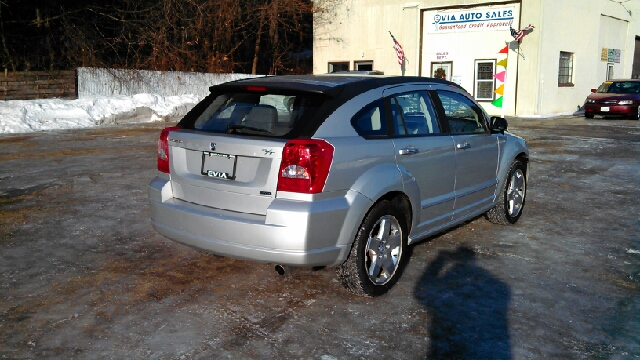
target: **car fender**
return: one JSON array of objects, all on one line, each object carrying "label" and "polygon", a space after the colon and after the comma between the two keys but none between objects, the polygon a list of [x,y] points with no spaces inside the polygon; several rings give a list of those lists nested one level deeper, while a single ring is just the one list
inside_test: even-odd
[{"label": "car fender", "polygon": [[[524,139],[510,134],[506,134],[499,137],[499,157],[499,166],[497,170],[497,175],[498,183],[496,189],[496,199],[498,198],[506,180],[508,172],[514,160],[523,154],[529,160],[529,152],[526,146]],[[525,177],[528,182],[529,170],[529,161],[526,162],[527,169]]]},{"label": "car fender", "polygon": [[[420,209],[420,190],[412,175],[406,169],[402,169],[393,164],[383,164],[375,167],[362,174],[354,184],[350,191],[354,191],[368,198],[371,202],[368,208],[364,209],[354,209],[358,214],[351,214],[348,216],[354,216],[352,220],[359,224],[363,221],[370,207],[381,199],[386,197],[389,193],[396,193],[403,194],[408,200],[411,209],[412,219],[409,219],[411,224],[410,233],[412,232],[415,225],[419,223]],[[354,230],[350,240],[354,240],[358,227],[351,226]],[[345,225],[351,223],[346,220]],[[393,176],[390,174],[397,174],[398,176]]]},{"label": "car fender", "polygon": [[402,174],[396,165],[397,164],[386,163],[388,164],[380,164],[369,169],[359,176],[350,189],[358,192],[375,202],[386,194],[394,191],[403,192],[403,187]]},{"label": "car fender", "polygon": [[[362,222],[372,206],[385,195],[391,192],[403,192],[403,186],[400,172],[395,164],[380,164],[369,169],[362,174],[353,184],[347,194],[347,198],[358,200],[350,208],[343,223],[340,233],[340,239],[337,245],[349,244],[353,242]],[[350,193],[356,193],[369,200],[365,204],[360,197]]]}]

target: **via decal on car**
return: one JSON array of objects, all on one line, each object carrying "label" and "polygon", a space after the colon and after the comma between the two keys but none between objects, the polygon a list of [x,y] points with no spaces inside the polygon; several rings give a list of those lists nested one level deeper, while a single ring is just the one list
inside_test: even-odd
[{"label": "via decal on car", "polygon": [[261,150],[263,151],[265,155],[273,155],[274,153],[274,151],[270,149],[265,149],[267,148]]},{"label": "via decal on car", "polygon": [[208,176],[217,178],[224,179],[232,180],[235,178],[231,174],[223,172],[212,171],[210,170],[206,172]]}]

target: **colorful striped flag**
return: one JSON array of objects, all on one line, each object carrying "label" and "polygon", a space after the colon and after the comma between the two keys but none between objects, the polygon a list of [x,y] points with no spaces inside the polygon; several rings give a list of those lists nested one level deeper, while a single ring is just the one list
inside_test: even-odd
[{"label": "colorful striped flag", "polygon": [[530,24],[521,30],[516,30],[511,27],[510,26],[510,30],[511,34],[518,43],[520,43],[523,37],[526,35],[527,31],[532,29],[535,27],[534,26]]},{"label": "colorful striped flag", "polygon": [[394,42],[394,48],[397,55],[399,65],[403,66],[402,65],[405,59],[405,55],[402,47],[399,43],[391,33],[389,30],[389,32]]}]

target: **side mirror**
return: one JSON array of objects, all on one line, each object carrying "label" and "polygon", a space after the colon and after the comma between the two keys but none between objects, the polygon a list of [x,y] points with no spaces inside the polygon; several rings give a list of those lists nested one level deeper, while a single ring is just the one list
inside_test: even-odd
[{"label": "side mirror", "polygon": [[591,89],[591,93],[596,93],[597,91],[597,89]]},{"label": "side mirror", "polygon": [[505,130],[507,130],[508,124],[507,120],[505,118],[499,117],[491,117],[491,128],[492,132],[495,132],[504,133]]}]

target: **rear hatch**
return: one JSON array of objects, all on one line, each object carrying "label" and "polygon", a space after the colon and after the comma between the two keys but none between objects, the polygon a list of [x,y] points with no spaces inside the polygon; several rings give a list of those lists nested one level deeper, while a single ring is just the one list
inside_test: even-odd
[{"label": "rear hatch", "polygon": [[269,89],[262,87],[236,87],[225,85],[222,90],[214,91],[191,111],[178,125],[182,129],[169,132],[170,174],[174,197],[192,203],[214,208],[238,212],[264,215],[276,194],[279,170],[283,148],[289,139],[311,136],[319,111],[326,98],[323,94],[297,90]]},{"label": "rear hatch", "polygon": [[252,214],[265,214],[267,208],[275,196],[282,150],[286,140],[253,139],[245,137],[218,135],[184,130],[171,132],[169,136],[171,167],[170,171],[174,197],[185,201],[210,207]]}]

